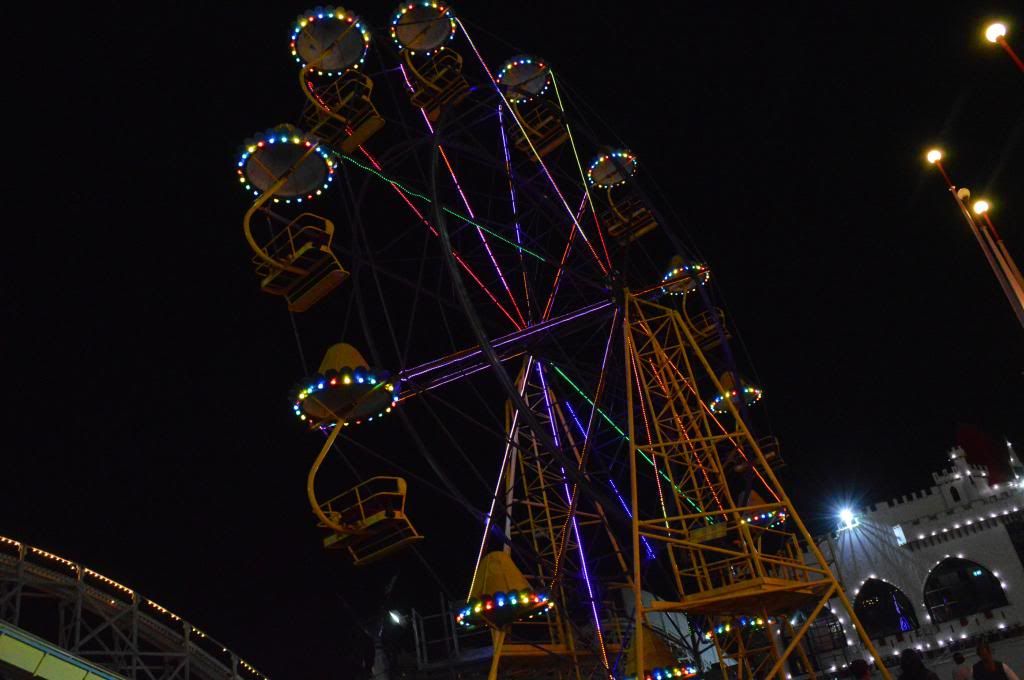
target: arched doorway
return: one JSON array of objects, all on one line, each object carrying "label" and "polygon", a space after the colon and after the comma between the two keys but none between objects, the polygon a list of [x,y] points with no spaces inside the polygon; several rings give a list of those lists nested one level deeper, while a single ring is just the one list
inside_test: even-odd
[{"label": "arched doorway", "polygon": [[976,613],[988,611],[1008,604],[1006,596],[998,579],[985,567],[973,561],[960,558],[947,558],[934,567],[926,580],[924,590],[924,601],[934,624],[962,618]]},{"label": "arched doorway", "polygon": [[854,610],[869,636],[874,640],[915,630],[919,627],[911,602],[903,592],[891,584],[877,579],[869,579],[862,585],[854,602]]}]

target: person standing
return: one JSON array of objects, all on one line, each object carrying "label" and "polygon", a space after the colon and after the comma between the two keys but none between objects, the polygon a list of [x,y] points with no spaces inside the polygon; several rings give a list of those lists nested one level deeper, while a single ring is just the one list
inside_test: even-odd
[{"label": "person standing", "polygon": [[851,677],[855,680],[869,680],[871,676],[871,672],[869,664],[863,659],[858,658],[851,661],[849,668]]},{"label": "person standing", "polygon": [[973,671],[972,667],[965,663],[965,658],[961,652],[955,652],[952,657],[955,665],[953,671],[953,680],[971,680]]},{"label": "person standing", "polygon": [[980,659],[973,667],[973,680],[1018,680],[1018,678],[1008,665],[994,659],[991,648],[987,642],[983,640],[977,645],[977,653]]},{"label": "person standing", "polygon": [[914,648],[908,648],[903,651],[900,656],[900,667],[901,669],[900,680],[939,680],[938,676],[932,671],[925,667],[919,653]]}]

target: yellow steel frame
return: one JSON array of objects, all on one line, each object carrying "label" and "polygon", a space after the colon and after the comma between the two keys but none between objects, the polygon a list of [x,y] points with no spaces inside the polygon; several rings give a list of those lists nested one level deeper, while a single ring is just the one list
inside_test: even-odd
[{"label": "yellow steel frame", "polygon": [[[814,675],[801,642],[830,599],[837,596],[885,680],[890,677],[846,597],[733,402],[725,400],[728,417],[716,417],[705,404],[709,386],[715,395],[725,391],[702,351],[699,339],[677,311],[632,295],[626,291],[623,323],[630,449],[633,562],[638,668],[644,669],[642,640],[647,612],[674,611],[706,615],[711,623],[741,616],[781,617],[787,624],[793,611],[814,607],[783,648],[769,625],[764,641],[736,626],[726,635],[712,637],[720,659],[733,658],[738,679],[781,677],[787,660],[795,654]],[[671,567],[676,591],[674,601],[658,601],[643,608],[640,538],[661,543]],[[738,492],[735,469],[749,470],[757,477],[758,492],[771,501],[747,503]],[[745,521],[749,515],[785,509],[792,527],[768,528]],[[638,446],[655,459],[658,469],[672,481],[662,486],[657,474],[653,478],[637,476]],[[641,493],[657,493],[661,512],[650,513],[651,503],[640,504]]]},{"label": "yellow steel frame", "polygon": [[[566,477],[557,461],[521,420],[515,417],[515,409],[509,401],[506,405],[506,429],[512,446],[508,460],[500,473],[504,515],[493,520],[502,521],[508,541],[503,550],[511,552],[511,542],[526,545],[538,558],[536,563],[527,566],[524,576],[534,589],[550,591],[555,602],[566,602],[566,596],[561,577],[565,568],[564,561],[576,559],[578,547],[570,524],[574,516],[582,532],[587,527],[600,525],[604,527],[623,576],[619,584],[603,584],[629,588],[631,584],[626,558],[607,522],[604,510],[599,503],[588,503],[585,509],[578,501],[573,508],[566,496]],[[489,679],[498,678],[501,658],[523,659],[529,658],[556,666],[565,662],[565,673],[577,680],[590,676],[590,670],[608,668],[610,653],[618,652],[618,645],[604,640],[600,628],[595,632],[600,638],[600,659],[593,659],[590,651],[579,646],[571,626],[564,619],[558,607],[550,613],[550,622],[521,622],[505,628],[492,630],[494,649]],[[517,380],[525,401],[542,427],[552,427],[547,407],[550,402],[556,436],[578,464],[583,462],[582,444],[574,435],[565,416],[549,386],[541,384],[536,372],[536,363],[527,357]],[[519,629],[548,625],[547,644],[511,642],[507,639]],[[511,673],[504,671],[500,677],[508,677]]]}]

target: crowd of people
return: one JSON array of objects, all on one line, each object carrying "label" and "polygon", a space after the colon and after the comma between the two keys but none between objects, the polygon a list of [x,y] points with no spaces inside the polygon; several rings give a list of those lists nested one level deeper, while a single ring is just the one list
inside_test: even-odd
[{"label": "crowd of people", "polygon": [[[954,666],[951,680],[1019,680],[1018,677],[1008,665],[994,658],[991,648],[987,642],[981,641],[976,648],[978,660],[975,664],[969,664],[963,654],[959,652],[954,653],[953,658]],[[914,649],[905,649],[900,656],[900,671],[899,680],[941,680],[937,674],[926,667],[920,653]],[[857,659],[850,663],[850,675],[855,680],[867,680],[871,678],[871,668],[865,660]]]}]

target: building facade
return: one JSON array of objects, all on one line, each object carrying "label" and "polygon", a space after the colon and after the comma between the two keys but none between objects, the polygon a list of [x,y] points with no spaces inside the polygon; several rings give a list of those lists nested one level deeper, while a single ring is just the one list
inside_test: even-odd
[{"label": "building facade", "polygon": [[[883,658],[912,646],[931,658],[952,648],[973,645],[980,637],[999,638],[1024,633],[1024,471],[1008,442],[1004,464],[990,466],[973,461],[961,446],[950,450],[948,466],[932,474],[933,484],[928,488],[847,514],[835,532],[820,539],[819,545],[831,563],[861,622]],[[817,657],[824,670],[841,669],[850,659],[868,656],[837,602],[832,603],[836,616],[817,635]]]}]

